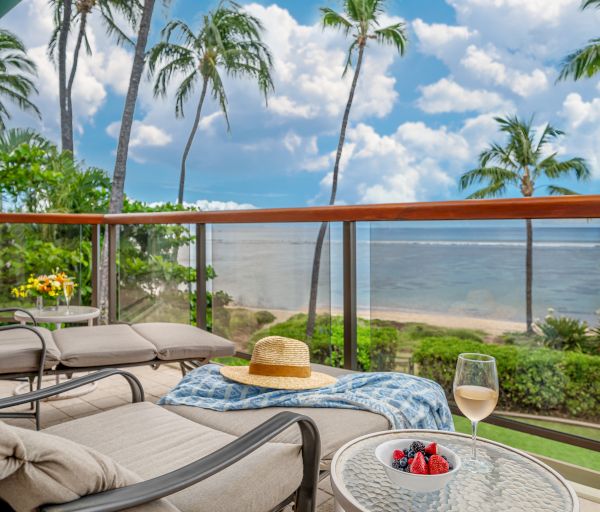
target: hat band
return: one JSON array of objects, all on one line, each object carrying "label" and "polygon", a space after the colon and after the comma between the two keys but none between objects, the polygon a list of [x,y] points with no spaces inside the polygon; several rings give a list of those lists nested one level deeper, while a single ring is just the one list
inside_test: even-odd
[{"label": "hat band", "polygon": [[264,376],[287,377],[296,377],[307,378],[311,376],[311,370],[310,366],[302,366],[280,365],[268,364],[251,362],[249,366],[249,373],[251,374]]}]

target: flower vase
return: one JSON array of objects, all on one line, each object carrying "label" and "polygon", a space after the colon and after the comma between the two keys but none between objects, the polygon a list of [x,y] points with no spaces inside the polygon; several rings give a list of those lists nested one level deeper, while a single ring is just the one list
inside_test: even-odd
[{"label": "flower vase", "polygon": [[43,301],[43,297],[41,296],[37,296],[36,299],[36,307],[37,311],[42,311],[44,307]]},{"label": "flower vase", "polygon": [[57,296],[55,304],[51,307],[52,312],[53,311],[57,311],[59,310],[60,300]]}]

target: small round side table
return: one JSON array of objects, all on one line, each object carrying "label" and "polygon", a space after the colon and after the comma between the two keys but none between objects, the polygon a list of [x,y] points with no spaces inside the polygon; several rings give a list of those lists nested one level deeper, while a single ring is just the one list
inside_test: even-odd
[{"label": "small round side table", "polygon": [[345,444],[334,456],[331,466],[331,483],[336,503],[336,512],[521,512],[525,511],[546,512],[579,512],[579,501],[571,485],[557,472],[528,454],[499,443],[478,438],[478,457],[493,463],[493,469],[490,474],[474,474],[462,469],[444,489],[429,493],[418,493],[393,486],[375,455],[375,448],[381,443],[395,439],[410,438],[442,444],[455,451],[463,460],[471,455],[471,437],[464,434],[422,430],[406,430],[381,432],[364,436]]},{"label": "small round side table", "polygon": [[[27,309],[38,323],[54,323],[57,329],[61,328],[62,324],[73,323],[86,323],[90,326],[93,325],[93,320],[99,317],[100,311],[98,308],[85,306],[70,306],[68,315],[66,306],[61,306],[56,309],[47,309],[39,310],[35,308]],[[14,313],[14,318],[22,324],[31,322],[31,318],[22,312],[18,311]]]}]

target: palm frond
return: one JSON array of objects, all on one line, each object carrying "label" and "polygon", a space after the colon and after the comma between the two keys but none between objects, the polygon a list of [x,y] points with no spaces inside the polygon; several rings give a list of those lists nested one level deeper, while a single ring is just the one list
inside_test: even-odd
[{"label": "palm frond", "polygon": [[598,8],[600,8],[600,0],[582,0],[581,7],[579,7],[583,10],[589,7]]},{"label": "palm frond", "polygon": [[352,44],[350,46],[347,53],[347,58],[344,67],[343,71],[342,76],[343,77],[347,74],[348,70],[353,67],[352,58],[354,53],[358,47],[358,40],[354,40]]},{"label": "palm frond", "polygon": [[491,184],[499,183],[510,184],[514,184],[518,182],[519,176],[515,171],[499,167],[489,166],[491,167],[479,167],[466,172],[459,178],[459,190],[465,190],[475,184],[487,182]]},{"label": "palm frond", "polygon": [[332,9],[327,7],[321,7],[320,10],[322,14],[322,24],[323,28],[333,28],[343,30],[346,35],[347,35],[354,25],[345,17]]},{"label": "palm frond", "polygon": [[467,199],[477,199],[492,198],[499,197],[504,195],[506,191],[506,185],[501,182],[495,182],[487,186],[474,192],[467,197]]},{"label": "palm frond", "polygon": [[591,178],[591,172],[585,159],[579,157],[573,158],[563,161],[557,161],[554,154],[541,161],[539,165],[540,171],[547,177],[551,179],[555,179],[572,174],[579,181],[585,181]]},{"label": "palm frond", "polygon": [[589,41],[586,46],[570,54],[564,59],[562,69],[556,81],[562,81],[572,77],[576,81],[582,78],[590,78],[600,71],[600,38],[596,38]]},{"label": "palm frond", "polygon": [[578,193],[570,189],[564,187],[553,185],[547,185],[546,188],[548,192],[548,194],[553,196],[570,195],[579,195]]},{"label": "palm frond", "polygon": [[542,154],[544,147],[560,136],[564,135],[564,132],[555,128],[548,123],[544,128],[534,151],[534,156],[536,160],[540,158]]},{"label": "palm frond", "polygon": [[374,35],[379,43],[391,45],[395,47],[400,55],[404,55],[406,49],[408,38],[407,39],[406,27],[404,23],[397,23],[374,31]]}]

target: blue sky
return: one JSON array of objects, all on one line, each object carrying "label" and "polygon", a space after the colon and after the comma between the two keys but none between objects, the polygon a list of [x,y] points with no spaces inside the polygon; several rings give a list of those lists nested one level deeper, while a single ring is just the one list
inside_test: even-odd
[{"label": "blue sky", "polygon": [[[536,113],[536,126],[549,121],[569,133],[554,149],[561,157],[582,156],[588,159],[595,178],[587,184],[562,183],[585,193],[600,193],[600,92],[598,80],[554,85],[561,57],[598,33],[600,13],[578,11],[579,0],[388,0],[386,23],[405,20],[411,38],[406,56],[400,59],[391,48],[369,46],[351,117],[338,199],[340,203],[440,200],[464,197],[455,184],[459,175],[475,165],[477,155],[488,142],[499,139],[493,116],[516,113],[526,118]],[[185,200],[210,208],[252,206],[271,207],[323,204],[327,199],[334,152],[350,79],[340,77],[347,43],[341,34],[320,29],[318,6],[341,7],[337,0],[279,2],[241,2],[265,23],[265,38],[275,56],[275,91],[266,107],[252,83],[226,80],[232,129],[229,135],[214,103],[209,102],[189,159]],[[76,156],[112,173],[116,138],[131,61],[130,50],[118,48],[104,33],[97,19],[91,21],[91,40],[94,54],[82,60],[75,87]],[[143,83],[138,103],[126,183],[127,194],[150,202],[176,199],[180,158],[191,121],[190,113],[182,120],[175,119],[173,99],[154,100],[149,82]],[[58,141],[58,106],[55,71],[44,54],[52,26],[46,0],[24,0],[0,22],[23,37],[39,67],[41,122],[22,114],[15,114],[13,126],[31,125]],[[156,42],[166,19],[181,18],[193,26],[214,3],[177,0],[168,8],[156,7],[151,41]]]}]

